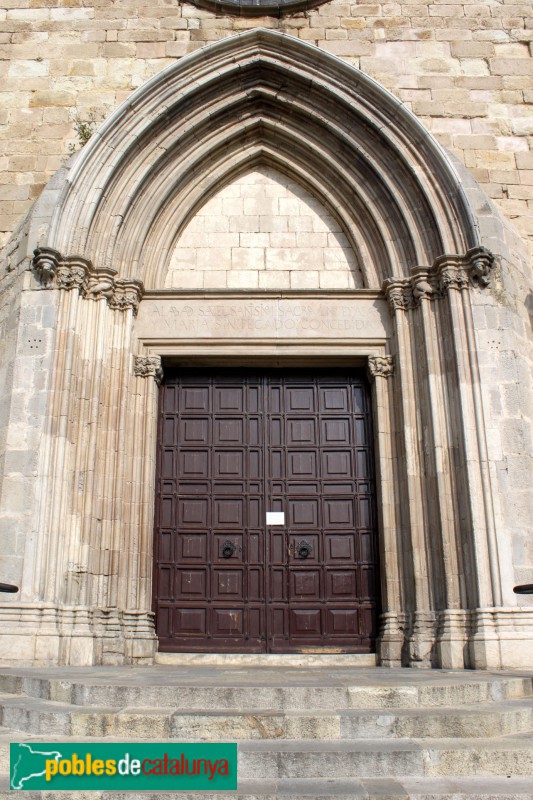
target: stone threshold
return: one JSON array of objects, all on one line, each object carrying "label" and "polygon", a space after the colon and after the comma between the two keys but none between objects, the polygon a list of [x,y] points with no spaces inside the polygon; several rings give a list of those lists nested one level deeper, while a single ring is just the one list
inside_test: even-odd
[{"label": "stone threshold", "polygon": [[276,654],[254,653],[165,653],[161,652],[156,654],[154,663],[158,665],[177,666],[186,666],[259,667],[271,667],[275,668],[284,667],[304,668],[315,667],[356,667],[365,668],[378,666],[376,654],[316,653]]}]

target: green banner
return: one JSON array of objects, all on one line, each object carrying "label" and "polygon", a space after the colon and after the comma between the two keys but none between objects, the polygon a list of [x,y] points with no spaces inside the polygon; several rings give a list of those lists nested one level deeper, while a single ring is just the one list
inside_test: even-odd
[{"label": "green banner", "polygon": [[10,744],[10,789],[15,790],[77,790],[158,791],[203,790],[216,791],[237,789],[237,745],[226,743],[138,743],[53,743],[32,742]]}]

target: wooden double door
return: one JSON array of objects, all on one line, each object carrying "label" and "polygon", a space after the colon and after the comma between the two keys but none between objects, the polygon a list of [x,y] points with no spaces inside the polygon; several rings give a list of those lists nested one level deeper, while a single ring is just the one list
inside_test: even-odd
[{"label": "wooden double door", "polygon": [[154,574],[154,608],[161,651],[278,652],[369,652],[374,649],[378,606],[378,564],[369,390],[363,372],[351,370],[253,369],[167,370],[160,393]]}]

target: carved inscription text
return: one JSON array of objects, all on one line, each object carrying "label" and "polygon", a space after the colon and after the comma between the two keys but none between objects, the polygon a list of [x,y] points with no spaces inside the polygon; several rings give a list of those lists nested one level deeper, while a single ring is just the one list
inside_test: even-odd
[{"label": "carved inscription text", "polygon": [[236,301],[156,300],[146,299],[142,305],[138,332],[141,337],[158,338],[183,338],[196,337],[233,338],[242,336],[251,338],[260,337],[274,338],[283,337],[327,337],[352,338],[381,337],[385,335],[386,319],[382,301],[366,299],[362,302],[329,301],[257,300]]}]

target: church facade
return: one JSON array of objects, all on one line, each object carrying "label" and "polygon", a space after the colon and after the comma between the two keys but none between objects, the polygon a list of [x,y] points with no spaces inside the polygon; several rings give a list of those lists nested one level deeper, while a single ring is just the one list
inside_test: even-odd
[{"label": "church facade", "polygon": [[[151,664],[158,652],[375,653],[382,666],[494,669],[533,667],[533,608],[512,586],[533,580],[531,389],[530,136],[526,111],[532,73],[524,18],[496,26],[493,5],[467,5],[363,6],[335,1],[312,7],[167,4],[25,9],[7,12],[10,100],[6,179],[5,237],[0,298],[2,402],[0,437],[2,452],[0,578],[21,588],[1,603],[2,664]],[[95,96],[107,119],[69,160],[42,157],[72,132],[71,107],[92,108]],[[36,55],[46,40],[46,58]]]}]

